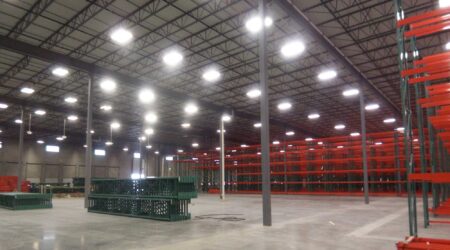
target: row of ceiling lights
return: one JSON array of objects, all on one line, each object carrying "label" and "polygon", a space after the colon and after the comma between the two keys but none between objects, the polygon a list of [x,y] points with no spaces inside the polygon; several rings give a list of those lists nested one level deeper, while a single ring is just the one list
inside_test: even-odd
[{"label": "row of ceiling lights", "polygon": [[[292,40],[281,46],[280,52],[285,58],[290,59],[294,58],[302,54],[305,49],[305,45],[299,40]],[[133,34],[129,31],[123,28],[115,29],[109,37],[117,44],[124,46],[131,42],[133,38]],[[163,62],[170,66],[176,66],[183,60],[183,56],[178,50],[171,50],[162,55]],[[257,16],[248,19],[245,26],[251,33],[258,33],[263,27],[262,20]],[[145,104],[153,102],[155,98],[154,92],[149,89],[144,89],[139,92],[138,99]],[[220,80],[221,74],[217,69],[209,68],[202,75],[203,79],[209,82]],[[117,85],[115,81],[109,78],[105,78],[100,83],[100,87],[106,92],[110,92],[114,91]],[[333,70],[326,70],[318,74],[318,79],[324,81],[332,79],[337,76],[337,72]],[[69,73],[69,69],[59,66],[52,69],[52,74],[59,77],[66,77]],[[187,114],[191,115],[198,112],[198,107],[193,103],[187,103],[184,110]],[[277,105],[279,110],[284,111],[291,109],[293,104],[284,100]],[[249,98],[258,98],[261,94],[261,90],[254,88],[249,90],[246,94]],[[156,123],[157,117],[153,111],[145,115],[145,120],[150,123]],[[36,91],[30,86],[23,86],[20,91],[25,94],[32,94]],[[359,94],[359,90],[353,89],[344,91],[343,96],[353,96]],[[63,100],[70,104],[76,103],[78,99],[72,96],[68,96]],[[269,17],[264,18],[264,26],[269,27],[273,24],[273,20]],[[379,104],[370,104],[365,107],[368,110],[375,110],[379,108]],[[99,108],[104,111],[108,111],[112,110],[112,105],[104,104]],[[309,119],[317,119],[321,116],[316,113],[307,115]],[[73,114],[67,117],[69,121],[75,121],[79,118]],[[45,115],[45,110],[36,110],[35,115]],[[340,124],[335,126],[335,129],[340,130],[345,128],[345,125]],[[396,122],[394,118],[390,118],[383,121],[386,123]],[[180,125],[184,128],[189,128],[191,124],[186,122]],[[145,129],[146,135],[153,134],[153,129]],[[9,106],[4,103],[0,103],[0,109],[5,109]],[[286,135],[293,135],[294,131],[288,131]],[[255,123],[254,127],[260,127],[261,123]],[[21,123],[21,119],[17,119],[15,123]],[[194,143],[193,146],[198,148],[198,143]]]},{"label": "row of ceiling lights", "polygon": [[[298,40],[293,40],[283,45],[280,50],[282,55],[287,58],[293,58],[302,54],[305,49],[304,44]],[[129,31],[123,28],[115,29],[111,34],[110,37],[115,43],[123,46],[131,42],[133,38],[133,34]],[[183,55],[178,51],[172,50],[165,53],[162,58],[165,63],[170,66],[177,66],[183,59]],[[262,29],[262,23],[260,18],[256,16],[249,19],[244,26],[252,33],[256,33]],[[202,75],[203,79],[209,82],[213,82],[219,80],[222,74],[217,69],[209,68]],[[150,89],[143,89],[139,95],[139,99],[144,103],[149,103],[155,98],[155,94]],[[103,79],[100,83],[100,87],[107,92],[113,91],[117,85],[112,79]],[[326,70],[318,75],[318,80],[329,80],[337,76],[337,72],[333,70]],[[56,67],[51,71],[55,76],[64,77],[69,74],[69,69],[62,67]],[[259,89],[252,89],[246,93],[248,97],[253,98],[259,97],[261,93]],[[188,104],[185,108],[186,113],[190,114],[195,113],[199,110],[194,104]],[[282,102],[277,105],[280,110],[286,110],[291,108],[292,104],[286,102]],[[35,91],[31,86],[24,86],[21,90],[22,93],[31,94]],[[78,102],[77,97],[69,96],[65,98],[65,102],[72,104]],[[271,26],[273,22],[270,17],[266,17],[264,23],[266,27]],[[111,105],[106,104],[101,106],[101,110],[108,111],[112,109]]]},{"label": "row of ceiling lights", "polygon": [[[304,45],[300,40],[295,40],[287,43],[281,47],[281,54],[287,58],[292,58],[300,55],[305,49]],[[111,34],[110,37],[115,43],[123,46],[131,42],[133,38],[133,34],[129,31],[123,28],[115,29]],[[170,50],[163,57],[163,61],[170,66],[176,66],[184,59],[181,53],[175,50]],[[248,19],[245,26],[252,33],[256,33],[261,30],[262,26],[261,19],[257,16]],[[217,69],[209,68],[202,76],[205,80],[211,82],[219,80],[221,76],[220,72]],[[151,90],[145,89],[140,92],[139,97],[140,100],[145,103],[150,103],[155,97],[154,93]],[[107,92],[111,92],[115,89],[117,84],[111,79],[103,79],[99,86]],[[337,75],[336,71],[329,70],[321,73],[317,76],[321,80],[328,80],[333,78]],[[55,76],[64,77],[69,74],[69,69],[62,67],[55,67],[52,72]],[[191,114],[197,112],[199,108],[192,104],[188,104],[185,108],[186,113]],[[260,91],[257,89],[252,89],[246,94],[251,98],[255,98],[260,95]],[[279,110],[286,110],[292,107],[291,103],[283,102],[278,105]],[[30,94],[34,93],[34,89],[29,86],[26,86],[21,89],[21,93]],[[73,103],[77,102],[77,97],[69,96],[64,99],[68,103]],[[272,25],[273,21],[270,17],[266,17],[264,21],[265,26],[268,27]],[[108,111],[113,108],[109,105],[102,105],[101,110]]]},{"label": "row of ceiling lights", "polygon": [[[353,97],[359,95],[360,91],[357,89],[349,89],[342,92],[343,97]],[[373,111],[379,109],[379,104],[373,103],[365,106],[365,110],[369,111]],[[317,113],[308,114],[308,118],[312,120],[320,118],[320,115]],[[382,121],[387,124],[395,123],[397,119],[393,118],[387,118]],[[333,127],[337,130],[342,130],[347,127],[343,124],[338,124]],[[290,107],[285,109],[278,109],[282,110],[286,110],[293,106],[289,103],[281,103],[281,106]],[[349,136],[355,137],[360,136],[360,132],[352,132]],[[288,136],[296,135],[294,131],[287,131],[285,134]],[[191,125],[188,123],[184,123],[180,125],[184,128],[189,128]],[[256,128],[259,128],[263,125],[259,122],[252,125]],[[192,147],[197,148],[200,146],[197,142],[192,143]],[[400,127],[395,129],[400,132],[401,132],[405,129],[402,127]],[[304,141],[313,141],[313,138],[308,137]],[[258,95],[254,94],[250,94],[255,98],[259,96],[260,92],[259,91]],[[273,144],[279,144],[279,141],[273,141]],[[242,144],[241,147],[247,147],[247,144]],[[218,146],[215,150],[221,150]],[[218,129],[217,133],[221,132]],[[255,92],[257,90],[251,90]]]}]

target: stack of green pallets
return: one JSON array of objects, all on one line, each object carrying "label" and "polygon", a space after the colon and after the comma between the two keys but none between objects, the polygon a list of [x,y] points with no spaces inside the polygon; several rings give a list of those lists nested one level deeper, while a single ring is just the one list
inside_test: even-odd
[{"label": "stack of green pallets", "polygon": [[17,192],[9,192],[7,193],[0,193],[0,207],[15,210],[39,209],[46,208],[52,208],[52,194],[23,193]]},{"label": "stack of green pallets", "polygon": [[144,218],[162,220],[174,221],[190,219],[190,215],[188,211],[188,205],[191,199],[197,197],[197,192],[195,188],[195,177],[162,177],[160,178],[138,179],[137,180],[127,179],[112,180],[100,179],[91,181],[91,192],[89,196],[89,204],[88,211],[92,212],[126,216]]},{"label": "stack of green pallets", "polygon": [[74,187],[84,187],[85,182],[85,178],[81,177],[76,177],[72,178],[72,183]]}]

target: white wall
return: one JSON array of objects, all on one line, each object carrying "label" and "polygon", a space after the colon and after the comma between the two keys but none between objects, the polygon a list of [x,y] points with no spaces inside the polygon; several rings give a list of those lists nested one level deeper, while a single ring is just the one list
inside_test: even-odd
[{"label": "white wall", "polygon": [[[60,143],[60,153],[51,153],[45,151],[45,144],[41,145],[30,141],[25,141],[24,146],[25,178],[33,182],[70,182],[71,178],[76,177],[84,177],[84,164],[85,148],[79,145],[72,145],[65,143]],[[97,156],[93,155],[93,167],[92,176],[102,178],[130,178],[132,167],[133,151],[124,152],[121,148],[110,147],[106,149],[106,156]],[[2,140],[2,147],[0,150],[0,176],[5,175],[13,175],[17,176],[18,146],[18,142],[13,140]],[[155,171],[158,162],[153,154],[143,154],[145,164],[144,167],[146,175],[155,175]]]}]

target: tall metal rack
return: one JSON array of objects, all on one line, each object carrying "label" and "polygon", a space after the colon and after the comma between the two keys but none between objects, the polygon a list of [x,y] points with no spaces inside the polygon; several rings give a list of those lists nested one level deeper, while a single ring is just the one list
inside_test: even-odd
[{"label": "tall metal rack", "polygon": [[[361,137],[340,136],[338,137],[320,138],[297,141],[287,141],[271,145],[271,160],[270,164],[271,174],[271,188],[273,194],[305,194],[328,195],[363,195],[363,166]],[[367,134],[367,145],[369,184],[369,191],[371,195],[403,195],[406,186],[406,168],[402,165],[406,160],[405,156],[398,153],[404,150],[403,133],[396,131],[376,133]],[[244,145],[239,147],[229,147],[225,149],[225,187],[227,192],[242,193],[261,193],[261,167],[260,145]],[[220,158],[217,151],[197,151],[179,153],[172,165],[197,171],[201,180],[201,190],[208,191],[217,191],[219,163]],[[418,139],[415,137],[413,150],[418,153],[420,149]],[[418,165],[421,158],[417,155],[413,160]]]},{"label": "tall metal rack", "polygon": [[[421,182],[422,190],[424,226],[428,227],[431,223],[450,223],[446,220],[430,220],[429,211],[433,212],[434,216],[438,215],[437,211],[442,215],[450,215],[450,209],[442,208],[447,204],[449,185],[450,181],[448,152],[450,148],[448,133],[450,126],[450,117],[447,112],[450,108],[450,87],[447,82],[450,77],[450,52],[440,52],[436,54],[424,54],[417,42],[426,37],[446,32],[450,24],[450,7],[438,9],[417,15],[405,17],[405,13],[401,0],[395,0],[397,28],[398,56],[400,75],[400,86],[402,101],[402,110],[405,133],[405,165],[408,177],[407,186],[408,191],[409,229],[411,236],[417,236],[416,182]],[[413,126],[417,128],[420,150],[416,152],[412,149]],[[410,161],[416,153],[420,155],[420,173],[415,172],[414,161]],[[428,208],[428,188],[431,182],[432,200],[432,209]],[[412,105],[414,105],[417,117],[413,118]],[[426,171],[430,166],[431,172]]]}]

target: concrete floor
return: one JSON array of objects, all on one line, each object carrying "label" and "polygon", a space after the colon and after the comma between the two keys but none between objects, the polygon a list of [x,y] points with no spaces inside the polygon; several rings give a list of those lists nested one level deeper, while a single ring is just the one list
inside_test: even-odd
[{"label": "concrete floor", "polygon": [[[91,213],[87,213],[82,207],[84,200],[79,198],[53,199],[54,208],[43,210],[15,211],[0,209],[0,249],[118,249],[122,250],[129,249],[217,249],[334,249],[395,249],[395,242],[403,239],[408,232],[406,198],[372,198],[371,205],[364,205],[360,197],[294,196],[273,196],[273,227],[265,227],[261,226],[261,198],[255,195],[229,195],[225,201],[220,201],[216,195],[201,195],[198,199],[194,199],[191,205],[192,220],[180,222],[165,222]],[[434,225],[427,229],[419,228],[419,235],[425,237],[450,238],[450,225]],[[218,219],[225,217],[235,217],[236,220],[228,220]]]}]

